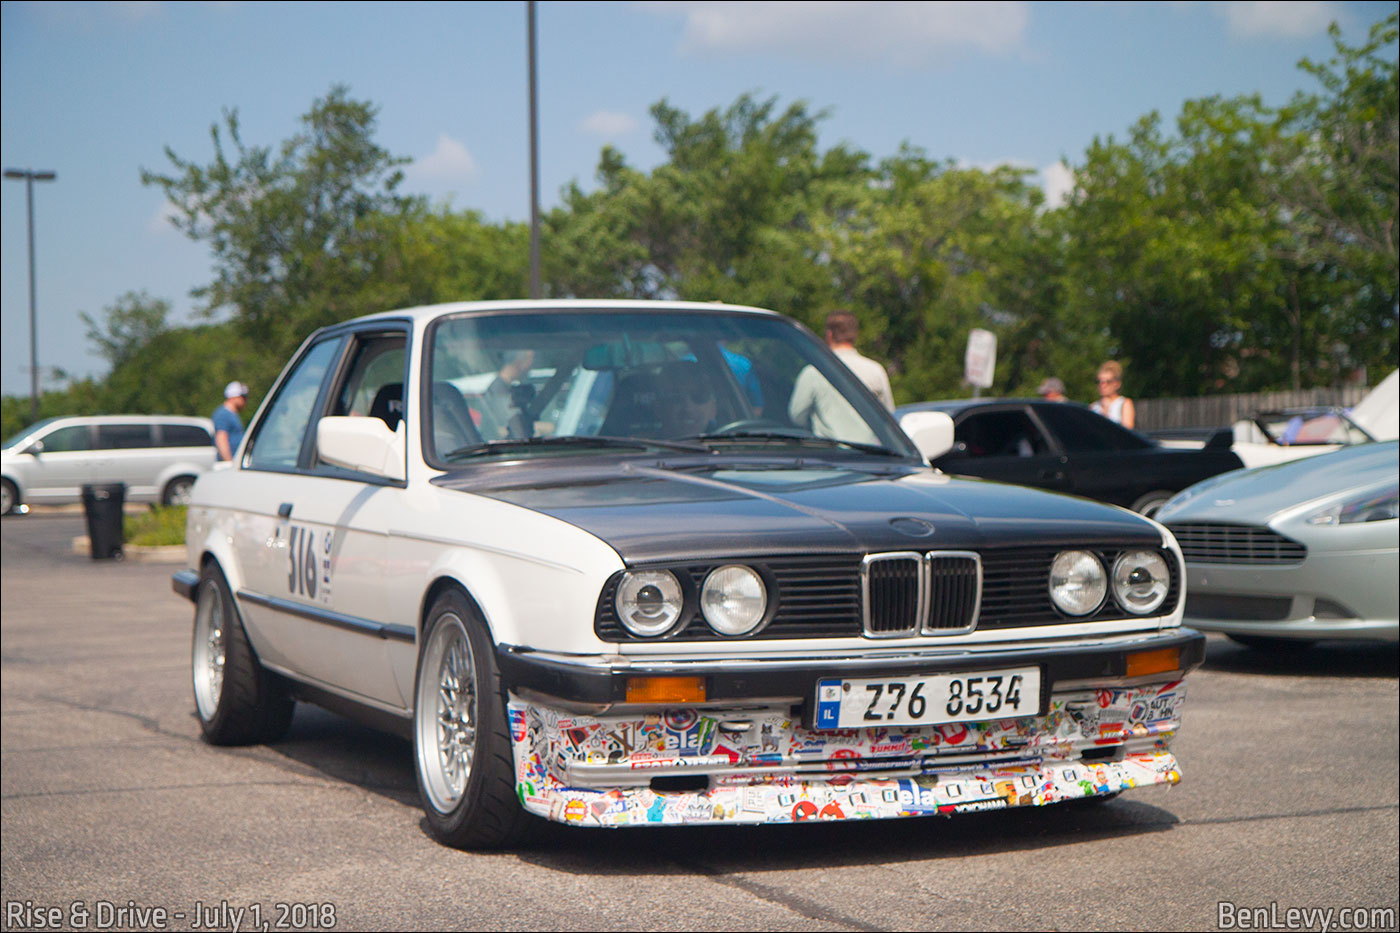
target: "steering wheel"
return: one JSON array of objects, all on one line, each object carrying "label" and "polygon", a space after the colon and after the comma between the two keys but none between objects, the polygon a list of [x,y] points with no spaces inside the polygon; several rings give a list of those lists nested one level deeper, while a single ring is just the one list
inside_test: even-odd
[{"label": "steering wheel", "polygon": [[736,419],[707,433],[718,435],[756,431],[783,432],[799,432],[792,435],[796,437],[809,436],[805,432],[788,424],[771,419],[760,418]]}]

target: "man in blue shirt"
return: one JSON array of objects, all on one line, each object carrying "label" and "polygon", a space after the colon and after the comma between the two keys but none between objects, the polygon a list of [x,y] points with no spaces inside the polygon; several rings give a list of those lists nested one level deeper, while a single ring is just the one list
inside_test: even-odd
[{"label": "man in blue shirt", "polygon": [[225,402],[215,409],[212,418],[214,425],[214,443],[217,452],[216,459],[220,461],[230,461],[241,442],[244,429],[239,413],[247,403],[248,387],[239,381],[232,381],[225,387]]}]

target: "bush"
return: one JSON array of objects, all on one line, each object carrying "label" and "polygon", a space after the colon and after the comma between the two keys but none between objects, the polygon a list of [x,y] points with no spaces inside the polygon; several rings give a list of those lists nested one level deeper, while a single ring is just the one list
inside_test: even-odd
[{"label": "bush", "polygon": [[183,545],[185,540],[187,506],[157,506],[144,513],[124,516],[123,536],[125,544],[137,546],[160,546]]}]

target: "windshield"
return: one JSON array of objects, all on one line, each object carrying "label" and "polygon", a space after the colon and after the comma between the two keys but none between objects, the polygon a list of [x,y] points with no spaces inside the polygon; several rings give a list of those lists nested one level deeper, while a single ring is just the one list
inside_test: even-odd
[{"label": "windshield", "polygon": [[1315,413],[1307,412],[1271,412],[1258,415],[1256,422],[1268,436],[1270,441],[1281,446],[1296,446],[1364,443],[1372,438],[1340,413],[1332,412]]},{"label": "windshield", "polygon": [[702,451],[725,445],[871,450],[912,458],[919,455],[849,371],[817,342],[786,319],[751,314],[693,311],[536,312],[452,317],[438,322],[429,333],[431,399],[428,462],[448,465],[496,451],[515,456],[621,446],[564,439],[600,438],[654,441],[662,448],[690,447]]},{"label": "windshield", "polygon": [[3,441],[0,445],[0,449],[9,450],[47,425],[57,420],[55,417],[49,417],[41,420],[19,431]]}]

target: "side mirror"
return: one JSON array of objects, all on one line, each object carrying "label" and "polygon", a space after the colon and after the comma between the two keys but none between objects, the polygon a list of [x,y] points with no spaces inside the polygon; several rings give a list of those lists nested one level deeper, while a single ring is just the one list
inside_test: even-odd
[{"label": "side mirror", "polygon": [[406,426],[402,419],[395,431],[390,431],[384,421],[377,417],[328,416],[319,420],[317,427],[317,445],[319,456],[331,464],[347,469],[399,481],[405,480]]},{"label": "side mirror", "polygon": [[926,460],[933,460],[949,452],[954,446],[954,424],[951,416],[943,412],[929,411],[914,411],[906,414],[900,418],[900,425],[910,439]]},{"label": "side mirror", "polygon": [[23,453],[37,456],[44,451],[44,445],[42,440],[36,440],[23,451]]}]

